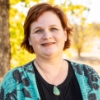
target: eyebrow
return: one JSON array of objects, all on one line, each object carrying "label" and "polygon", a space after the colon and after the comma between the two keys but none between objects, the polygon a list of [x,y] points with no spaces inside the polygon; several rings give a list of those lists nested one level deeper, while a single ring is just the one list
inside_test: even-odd
[{"label": "eyebrow", "polygon": [[[37,27],[33,29],[33,31],[37,29],[41,29],[39,28],[44,29],[41,27]],[[58,26],[56,25],[50,25],[49,27]]]},{"label": "eyebrow", "polygon": [[42,27],[37,27],[32,30],[34,31],[41,28]]},{"label": "eyebrow", "polygon": [[56,25],[50,25],[50,27],[53,26],[58,26]]}]

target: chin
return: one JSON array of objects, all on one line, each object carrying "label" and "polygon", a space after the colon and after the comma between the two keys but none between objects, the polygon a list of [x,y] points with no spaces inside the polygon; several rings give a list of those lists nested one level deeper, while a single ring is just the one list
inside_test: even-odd
[{"label": "chin", "polygon": [[58,51],[54,51],[56,52],[49,52],[47,53],[46,51],[45,55],[49,58],[49,57],[53,57],[60,54]]}]

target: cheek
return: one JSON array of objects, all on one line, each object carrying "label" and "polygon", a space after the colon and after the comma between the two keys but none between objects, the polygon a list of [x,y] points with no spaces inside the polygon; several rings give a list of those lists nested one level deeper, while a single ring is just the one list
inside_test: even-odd
[{"label": "cheek", "polygon": [[61,37],[64,42],[67,41],[67,34],[66,33],[62,33],[62,37],[61,35],[60,39]]},{"label": "cheek", "polygon": [[40,41],[41,40],[37,37],[32,37],[30,40],[30,44],[33,45],[35,45],[39,43]]}]

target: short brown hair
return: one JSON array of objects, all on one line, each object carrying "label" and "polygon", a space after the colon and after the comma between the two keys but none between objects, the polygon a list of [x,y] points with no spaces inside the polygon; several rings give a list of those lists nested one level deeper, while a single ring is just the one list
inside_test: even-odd
[{"label": "short brown hair", "polygon": [[28,52],[32,53],[36,53],[34,52],[34,48],[31,48],[33,47],[29,45],[29,41],[28,40],[30,33],[30,25],[40,17],[41,15],[42,14],[47,11],[51,11],[57,15],[61,22],[61,24],[64,30],[65,29],[66,29],[67,37],[67,41],[65,42],[64,49],[62,50],[64,50],[70,47],[70,36],[72,31],[72,27],[69,27],[68,24],[68,20],[66,16],[62,10],[57,6],[53,6],[47,3],[40,3],[38,4],[37,4],[31,7],[29,10],[25,20],[24,27],[24,38],[21,44],[21,47],[25,48]]}]

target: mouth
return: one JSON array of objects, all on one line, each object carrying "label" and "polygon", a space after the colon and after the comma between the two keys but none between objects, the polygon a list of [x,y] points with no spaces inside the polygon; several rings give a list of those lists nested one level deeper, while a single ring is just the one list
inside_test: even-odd
[{"label": "mouth", "polygon": [[40,45],[45,46],[50,46],[56,43],[54,42],[51,42],[47,43],[43,43]]}]

